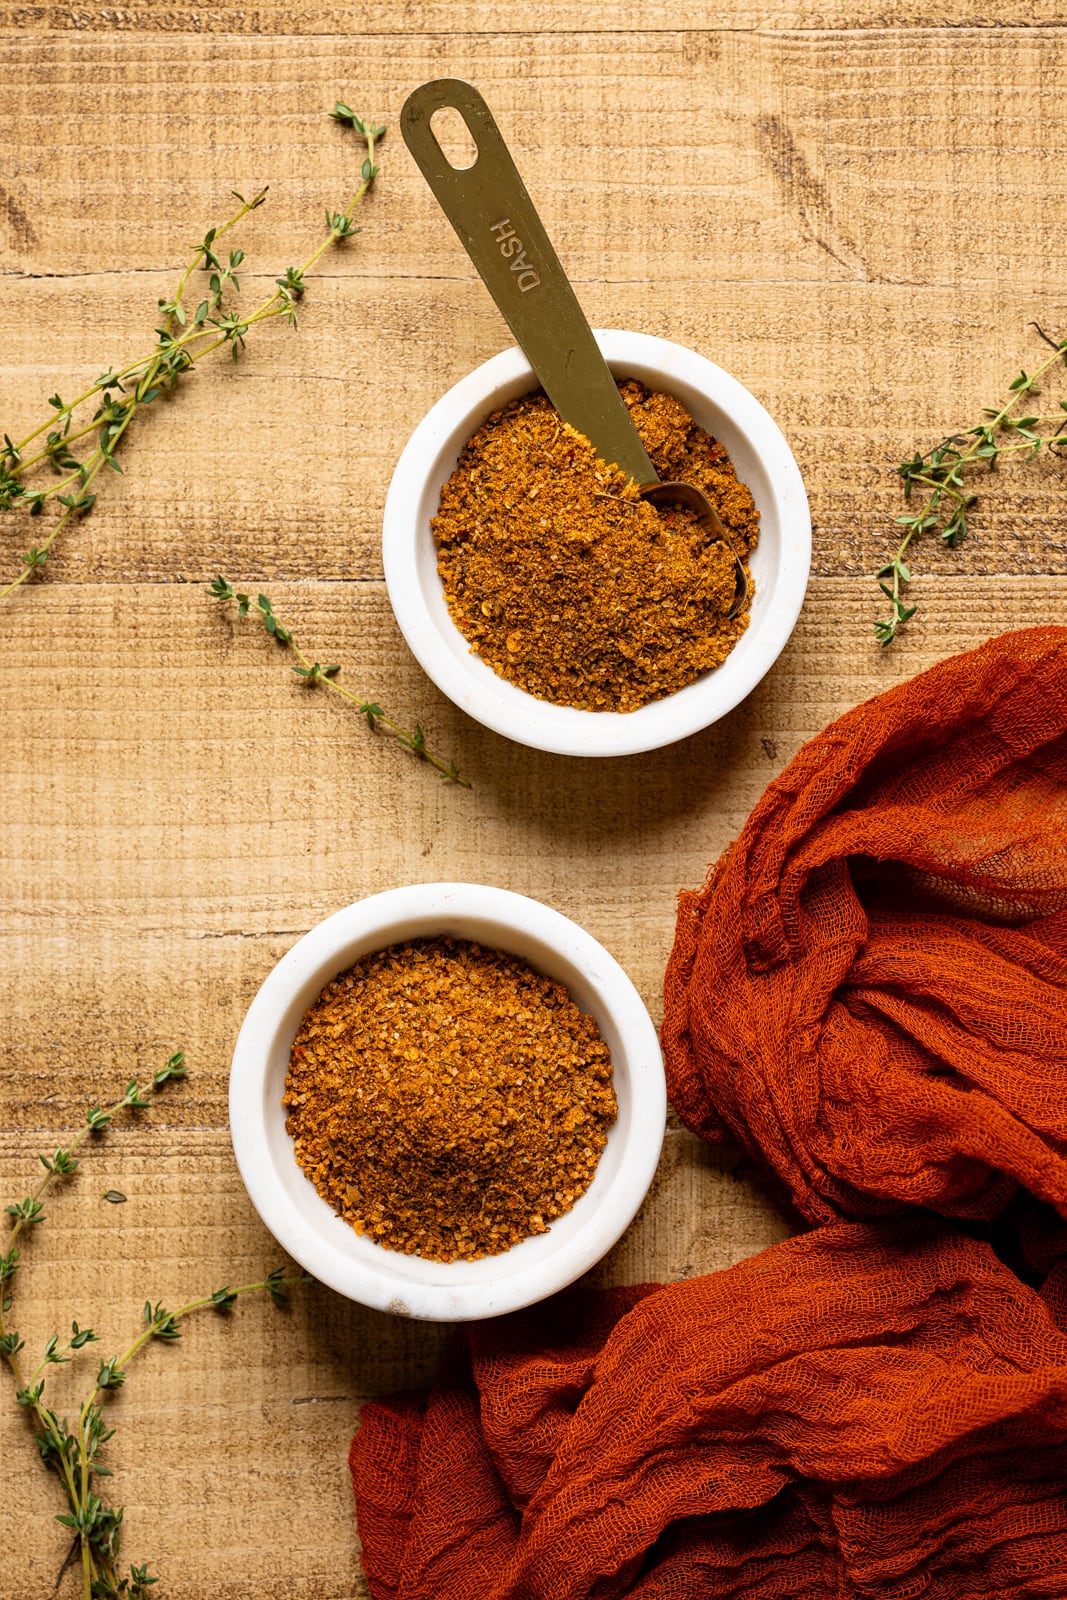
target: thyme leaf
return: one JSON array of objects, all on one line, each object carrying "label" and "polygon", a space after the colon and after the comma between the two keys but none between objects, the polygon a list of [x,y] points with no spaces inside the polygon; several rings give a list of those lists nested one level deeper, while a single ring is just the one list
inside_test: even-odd
[{"label": "thyme leaf", "polygon": [[905,558],[915,542],[935,531],[947,548],[959,548],[968,534],[968,518],[979,497],[968,487],[975,471],[982,467],[994,472],[1002,457],[1019,454],[1028,461],[1045,448],[1059,456],[1067,443],[1067,401],[1059,401],[1056,410],[1019,415],[1017,409],[1026,397],[1039,394],[1045,374],[1060,362],[1067,366],[1067,339],[1054,340],[1035,323],[1034,327],[1053,352],[1030,372],[1024,369],[1008,386],[1008,399],[998,407],[984,407],[978,421],[963,431],[950,434],[925,453],[917,452],[896,467],[905,499],[917,507],[894,518],[904,531],[892,558],[875,573],[879,588],[889,603],[889,614],[873,623],[876,640],[884,648],[892,644],[898,633],[916,613],[917,605],[908,603],[904,592],[914,576]]},{"label": "thyme leaf", "polygon": [[[267,634],[295,655],[299,663],[292,670],[308,688],[323,684],[354,706],[357,713],[365,718],[371,731],[381,730],[401,746],[435,769],[443,781],[470,788],[470,780],[461,775],[455,762],[447,759],[429,749],[421,725],[416,722],[414,730],[408,730],[387,715],[376,701],[364,700],[336,681],[341,669],[339,663],[324,667],[307,655],[296,642],[290,629],[278,617],[268,596],[260,593],[256,601],[256,608]],[[240,617],[245,618],[252,608],[250,595],[237,591],[225,576],[218,575],[205,592],[213,599],[235,603]]]},{"label": "thyme leaf", "polygon": [[[275,1303],[285,1303],[289,1287],[308,1280],[304,1274],[289,1278],[277,1267],[260,1280],[193,1299],[171,1311],[158,1302],[145,1301],[142,1330],[122,1353],[100,1360],[92,1386],[73,1421],[61,1418],[45,1399],[46,1380],[41,1373],[70,1362],[89,1344],[100,1340],[96,1332],[72,1320],[69,1337],[49,1336],[37,1366],[28,1372],[24,1363],[25,1341],[7,1322],[13,1298],[5,1295],[0,1303],[0,1358],[11,1369],[16,1403],[32,1418],[36,1448],[43,1464],[60,1479],[67,1507],[55,1519],[73,1532],[74,1540],[61,1572],[80,1554],[85,1600],[150,1600],[149,1589],[157,1581],[145,1565],[131,1566],[125,1575],[119,1565],[123,1511],[105,1502],[96,1488],[97,1481],[112,1474],[101,1456],[112,1435],[100,1403],[102,1396],[125,1385],[130,1364],[151,1341],[173,1342],[181,1336],[181,1323],[193,1312],[210,1307],[229,1310],[239,1297],[256,1292],[268,1293]],[[11,1281],[21,1267],[21,1254],[16,1241],[22,1230],[44,1220],[40,1199],[54,1180],[71,1176],[80,1164],[74,1154],[87,1139],[108,1129],[116,1116],[145,1106],[166,1083],[185,1077],[184,1053],[178,1050],[142,1085],[131,1079],[122,1095],[109,1105],[92,1107],[68,1148],[38,1157],[45,1171],[32,1195],[5,1208],[13,1220],[0,1256],[0,1281]]]}]

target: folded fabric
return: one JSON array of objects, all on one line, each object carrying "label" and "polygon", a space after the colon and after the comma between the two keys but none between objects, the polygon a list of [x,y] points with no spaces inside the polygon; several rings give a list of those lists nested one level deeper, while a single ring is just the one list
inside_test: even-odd
[{"label": "folded fabric", "polygon": [[879,1222],[834,1225],[780,1244],[730,1270],[660,1288],[570,1292],[538,1308],[464,1329],[443,1377],[429,1396],[367,1405],[350,1456],[365,1567],[374,1600],[718,1600],[733,1597],[856,1600],[1003,1600],[1067,1595],[1067,1350],[1043,1303],[981,1244],[928,1214]]},{"label": "folded fabric", "polygon": [[1067,631],[1047,626],[1009,634],[953,659],[857,707],[809,742],[770,787],[701,890],[683,894],[665,986],[664,1042],[670,1097],[685,1122],[707,1139],[735,1139],[779,1173],[803,1214],[814,1221],[874,1216],[914,1204],[959,1217],[988,1218],[1002,1209],[1018,1185],[1067,1213]]}]

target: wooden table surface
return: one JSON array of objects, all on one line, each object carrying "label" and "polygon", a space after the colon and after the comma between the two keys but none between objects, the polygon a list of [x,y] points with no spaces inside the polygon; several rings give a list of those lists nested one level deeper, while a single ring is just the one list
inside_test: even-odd
[{"label": "wooden table surface", "polygon": [[[353,187],[357,148],[324,114],[338,96],[390,125],[361,236],[321,262],[295,331],[255,329],[236,368],[215,357],[140,429],[91,515],[60,538],[46,576],[0,604],[4,1011],[0,1159],[4,1203],[27,1193],[38,1163],[85,1114],[184,1046],[191,1075],[95,1146],[26,1246],[15,1321],[33,1349],[75,1317],[113,1354],[137,1328],[142,1306],[257,1277],[279,1259],[236,1174],[226,1125],[228,1061],[245,1008],[272,965],[312,923],[363,894],[414,881],[469,878],[535,895],[584,924],[628,969],[657,1020],[678,888],[695,884],[799,745],[859,699],[1000,631],[1065,614],[1064,483],[1051,459],[1004,471],[984,492],[965,548],[916,552],[918,617],[890,652],[872,641],[880,601],[870,574],[890,550],[901,500],[892,465],[971,419],[1043,350],[1030,322],[1067,332],[1062,246],[1067,178],[1067,36],[1049,0],[945,0],[931,20],[913,0],[688,4],[547,0],[534,9],[456,0],[372,7],[137,1],[121,6],[0,3],[0,429],[19,437],[62,395],[151,345],[157,305],[206,226],[227,216],[230,192],[270,184],[269,200],[242,227],[247,292],[263,296]],[[789,438],[808,486],[815,532],[812,582],[795,636],[760,689],[719,725],[663,753],[608,763],[535,754],[480,728],[433,690],[397,633],[382,581],[379,535],[385,487],[408,433],[448,385],[512,341],[397,136],[397,112],[412,86],[443,74],[473,80],[493,108],[592,322],[664,335],[714,358],[759,396]],[[112,1402],[112,1497],[126,1508],[126,1555],[149,1562],[171,1599],[364,1596],[345,1457],[362,1400],[428,1379],[446,1331],[368,1311],[313,1284],[282,1314],[257,1299],[189,1326],[180,1346],[151,1348]],[[702,1147],[672,1120],[655,1189],[596,1279],[617,1282],[712,1271],[781,1238],[792,1226],[749,1164]],[[67,1546],[58,1497],[13,1400],[0,1407],[0,1593],[12,1600],[50,1595]],[[457,759],[475,787],[447,788],[327,695],[302,689],[272,642],[204,595],[218,571],[271,599],[309,649]],[[2,572],[14,575],[29,540],[23,518],[0,518]],[[72,1406],[96,1358],[48,1379],[56,1407]]]}]

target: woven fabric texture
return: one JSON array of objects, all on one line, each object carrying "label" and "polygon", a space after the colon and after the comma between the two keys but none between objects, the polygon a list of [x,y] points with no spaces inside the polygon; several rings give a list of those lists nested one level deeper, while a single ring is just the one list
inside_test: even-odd
[{"label": "woven fabric texture", "polygon": [[1067,1208],[1067,629],[1046,627],[1009,634],[949,661],[854,709],[807,744],[763,796],[739,836],[698,891],[683,894],[665,985],[664,1043],[670,1096],[684,1122],[707,1139],[732,1138],[775,1169],[808,1219],[862,1218],[916,1203],[951,1216],[983,1218],[1000,1212],[1018,1185],[1062,1211]]},{"label": "woven fabric texture", "polygon": [[439,1384],[430,1395],[367,1405],[350,1456],[365,1569],[377,1600],[721,1600],[833,1597],[837,1600],[982,1600],[1067,1595],[1067,1344],[1040,1299],[979,1243],[938,1218],[917,1216],[874,1223],[833,1225],[774,1247],[730,1270],[660,1288],[568,1292],[539,1308],[465,1329]]}]

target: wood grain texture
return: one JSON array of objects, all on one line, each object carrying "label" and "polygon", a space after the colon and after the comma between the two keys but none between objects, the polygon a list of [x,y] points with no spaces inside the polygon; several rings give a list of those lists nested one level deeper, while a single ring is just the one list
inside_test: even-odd
[{"label": "wood grain texture", "polygon": [[[777,667],[748,701],[715,727],[659,755],[595,763],[522,750],[473,725],[430,690],[398,637],[381,584],[295,584],[277,589],[275,605],[342,658],[351,681],[385,683],[399,712],[418,712],[476,783],[471,792],[446,787],[332,701],[299,688],[277,648],[259,631],[233,623],[194,585],[47,585],[6,612],[0,690],[8,715],[0,760],[6,912],[0,943],[9,996],[0,1104],[0,1194],[21,1196],[36,1162],[93,1102],[186,1047],[192,1074],[89,1154],[77,1179],[53,1199],[17,1285],[31,1347],[76,1316],[118,1349],[146,1296],[168,1302],[262,1274],[279,1254],[252,1210],[230,1156],[225,1101],[229,1055],[246,1006],[272,965],[314,921],[359,895],[404,882],[454,878],[494,882],[540,897],[582,922],[620,958],[658,1018],[661,974],[672,939],[675,890],[699,882],[769,780],[812,734],[853,703],[988,635],[1066,611],[1067,579],[931,580],[909,650],[885,654],[865,642],[872,607],[866,585],[843,578],[815,580],[797,631]],[[153,1350],[116,1400],[115,1489],[127,1508],[130,1557],[152,1556],[173,1597],[255,1600],[278,1582],[305,1599],[363,1597],[343,1458],[363,1400],[428,1380],[442,1345],[442,1330],[385,1318],[312,1286],[285,1315],[250,1300],[226,1324],[203,1317],[176,1349]],[[725,1266],[785,1236],[797,1223],[753,1165],[705,1146],[672,1123],[657,1181],[634,1226],[593,1276],[597,1283],[679,1278]],[[65,1549],[48,1517],[56,1487],[40,1473],[20,1413],[0,1406],[0,1446],[10,1490],[0,1503],[0,1593],[22,1600],[48,1591]]]},{"label": "wood grain texture", "polygon": [[[805,741],[856,702],[989,635],[1064,614],[1067,579],[920,581],[920,613],[906,649],[884,652],[866,638],[874,603],[852,579],[815,580],[793,639],[766,679],[742,705],[713,727],[662,752],[594,762],[528,750],[474,724],[429,686],[398,633],[381,584],[277,586],[274,606],[362,692],[385,694],[398,717],[422,718],[429,737],[472,778],[472,791],[447,786],[324,691],[304,688],[262,629],[228,616],[195,585],[44,586],[4,612],[7,650],[0,654],[0,693],[8,710],[0,767],[4,804],[5,970],[18,975],[0,1122],[10,1127],[27,1101],[33,1130],[65,1125],[107,1080],[124,1084],[135,1063],[143,1072],[183,1045],[197,1066],[189,1085],[167,1100],[167,1118],[216,1129],[225,1127],[225,1076],[240,1019],[270,966],[315,921],[363,895],[411,881],[488,881],[543,898],[583,924],[621,960],[657,1019],[678,889],[694,884],[735,835],[763,789]],[[24,665],[46,653],[48,665],[35,672]]]},{"label": "wood grain texture", "polygon": [[476,81],[494,110],[567,268],[579,283],[871,283],[968,289],[1002,283],[1041,294],[1062,289],[1054,252],[1042,249],[1065,196],[1063,31],[1050,27],[986,32],[910,29],[824,35],[707,33],[698,50],[685,32],[583,33],[561,42],[550,34],[386,34],[367,38],[354,53],[349,38],[219,40],[151,35],[9,34],[0,40],[6,116],[2,134],[7,264],[50,276],[172,268],[236,189],[272,184],[271,202],[248,223],[252,261],[269,245],[279,266],[316,237],[323,207],[351,188],[359,164],[352,142],[323,116],[339,92],[392,126],[372,228],[336,269],[342,275],[472,279],[472,270],[397,137],[396,117],[408,91],[426,78],[448,74]]},{"label": "wood grain texture", "polygon": [[[7,999],[0,1070],[0,1205],[25,1193],[36,1160],[98,1100],[185,1046],[192,1073],[94,1150],[32,1241],[18,1285],[21,1330],[35,1346],[76,1315],[118,1350],[147,1296],[169,1301],[261,1274],[278,1256],[244,1193],[230,1153],[225,1111],[228,1063],[245,1007],[271,967],[314,921],[361,895],[406,882],[472,878],[533,894],[579,920],[621,960],[657,1019],[678,888],[697,883],[801,743],[859,700],[1001,630],[1067,616],[1066,488],[1054,461],[1006,470],[987,485],[964,550],[917,554],[919,615],[900,647],[880,653],[870,634],[880,604],[870,576],[894,538],[896,460],[970,420],[1041,347],[1030,321],[1064,332],[1067,306],[1055,241],[1064,227],[1067,73],[1061,19],[1051,5],[832,5],[582,4],[390,3],[372,14],[352,6],[0,6],[0,430],[34,426],[48,393],[71,393],[152,338],[157,300],[233,188],[272,187],[242,235],[252,295],[315,245],[322,206],[342,201],[356,171],[355,149],[322,115],[338,93],[393,125],[362,236],[325,260],[295,332],[258,331],[237,369],[216,361],[151,417],[91,516],[63,537],[44,581],[0,607],[0,867],[5,887],[0,935]],[[400,103],[414,84],[440,74],[472,78],[489,98],[592,321],[657,333],[698,349],[738,376],[778,419],[802,466],[815,520],[815,575],[795,637],[758,691],[717,726],[658,755],[595,763],[526,751],[473,724],[429,686],[397,632],[381,580],[380,521],[387,483],[406,437],[438,395],[510,339],[394,134]],[[311,1285],[284,1315],[254,1301],[190,1327],[180,1347],[152,1350],[115,1400],[114,1496],[126,1506],[129,1558],[150,1560],[171,1600],[364,1598],[344,1458],[362,1400],[429,1379],[448,1330],[383,1317]],[[660,1172],[640,1215],[592,1281],[676,1278],[723,1267],[786,1235],[797,1221],[751,1163],[701,1145],[671,1119]],[[474,790],[449,789],[326,695],[300,687],[274,644],[202,593],[218,570],[268,590],[300,640],[458,760]],[[15,1405],[0,1404],[0,1596],[20,1600],[51,1593],[65,1549],[56,1500]],[[0,518],[0,571],[13,573],[27,541],[26,523]]]},{"label": "wood grain texture", "polygon": [[[280,35],[351,37],[361,48],[371,39],[423,30],[449,41],[460,34],[526,34],[531,28],[531,7],[514,0],[463,0],[387,0],[371,10],[362,5],[313,5],[174,4],[169,0],[145,0],[138,5],[30,4],[15,2],[0,7],[0,26],[19,32],[63,31],[247,36]],[[800,0],[782,0],[763,6],[733,3],[727,6],[695,0],[675,5],[666,0],[546,0],[536,10],[538,33],[555,36],[607,30],[626,43],[640,33],[681,31],[698,36],[708,32],[802,31],[811,33],[919,29],[927,32],[969,30],[988,32],[1062,25],[1062,12],[1049,0],[1037,5],[1011,0],[986,5],[972,0],[948,0],[934,8],[913,0],[854,0],[851,4],[807,6]]]}]

